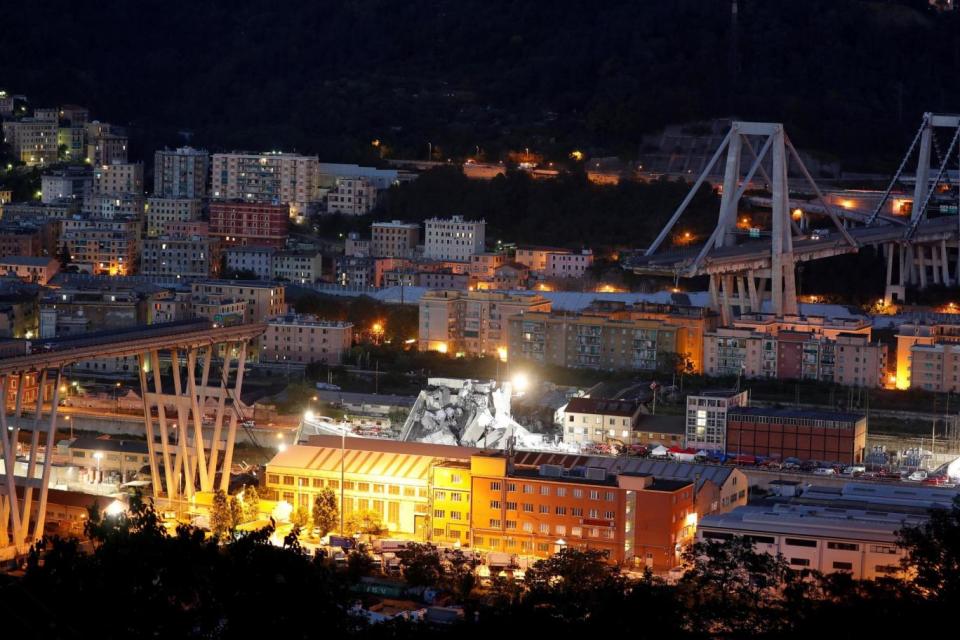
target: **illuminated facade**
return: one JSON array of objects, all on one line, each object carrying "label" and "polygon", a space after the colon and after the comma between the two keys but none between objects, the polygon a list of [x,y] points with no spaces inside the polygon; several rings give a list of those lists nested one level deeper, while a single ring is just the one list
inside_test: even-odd
[{"label": "illuminated facade", "polygon": [[421,351],[434,350],[457,353],[496,355],[509,346],[509,320],[513,316],[536,312],[550,312],[551,302],[539,295],[524,295],[475,291],[435,290],[424,293],[419,302],[419,347]]},{"label": "illuminated facade", "polygon": [[64,219],[62,225],[61,244],[66,246],[72,258],[71,262],[81,269],[95,274],[130,275],[135,271],[137,254],[139,250],[141,221],[137,220],[107,219],[95,217]]},{"label": "illuminated facade", "polygon": [[151,197],[146,199],[145,204],[146,236],[156,236],[166,233],[171,233],[170,224],[192,222],[199,221],[201,216],[202,201],[198,199],[170,198]]},{"label": "illuminated facade", "polygon": [[11,148],[15,156],[28,166],[37,166],[48,165],[58,162],[58,127],[56,119],[52,121],[44,119],[32,118],[22,118],[24,119],[2,122],[4,140]]},{"label": "illuminated facade", "polygon": [[260,362],[306,365],[312,362],[322,362],[328,364],[341,364],[344,355],[352,345],[353,324],[348,322],[322,320],[310,315],[287,314],[267,320],[267,328],[260,340],[261,346]]},{"label": "illuminated facade", "polygon": [[508,319],[510,352],[514,357],[565,367],[580,367],[611,370],[624,369],[653,370],[666,367],[672,370],[672,360],[678,356],[679,345],[686,342],[685,329],[660,320],[619,318],[604,314],[591,314],[528,312],[521,316],[515,316]]},{"label": "illuminated facade", "polygon": [[[278,453],[267,466],[267,487],[281,500],[310,509],[317,493],[326,486],[342,497],[346,516],[359,509],[372,510],[381,517],[391,535],[450,545],[456,544],[533,559],[547,557],[564,547],[602,550],[611,562],[663,571],[678,566],[680,549],[693,539],[698,515],[693,486],[697,483],[699,493],[717,503],[717,485],[688,465],[689,478],[659,477],[647,472],[614,471],[603,466],[614,459],[519,452],[513,457],[503,453],[486,453],[472,448],[351,438],[344,441],[335,436],[313,436],[308,445],[293,445]],[[720,470],[729,481],[736,470]]]},{"label": "illuminated facade", "polygon": [[259,202],[231,201],[212,201],[209,206],[210,235],[220,238],[224,246],[242,246],[257,245],[283,248],[289,233],[289,207],[285,204],[274,204]]},{"label": "illuminated facade", "polygon": [[456,215],[449,219],[432,218],[425,221],[424,252],[424,257],[436,259],[466,262],[470,260],[472,255],[483,252],[485,243],[485,220],[473,221],[464,220],[463,216]]},{"label": "illuminated facade", "polygon": [[289,205],[288,216],[305,215],[308,205],[319,200],[319,166],[317,157],[286,153],[271,152],[261,154],[239,153],[221,153],[213,155],[211,161],[211,197],[216,200],[232,200]]},{"label": "illuminated facade", "polygon": [[958,369],[960,365],[960,324],[931,324],[905,323],[900,326],[897,336],[896,369],[896,385],[899,390],[914,387],[941,392],[959,390]]}]

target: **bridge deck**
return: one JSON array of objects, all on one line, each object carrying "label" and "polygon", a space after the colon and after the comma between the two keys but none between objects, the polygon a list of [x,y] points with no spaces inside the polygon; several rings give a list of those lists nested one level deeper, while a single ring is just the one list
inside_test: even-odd
[{"label": "bridge deck", "polygon": [[[745,263],[755,263],[755,267],[769,263],[771,255],[769,241],[757,240],[733,246],[715,249],[708,253],[695,273],[682,275],[703,275],[728,271],[740,267]],[[639,273],[671,275],[684,272],[694,260],[703,246],[699,246],[650,256],[638,256],[627,263],[626,267]],[[795,260],[800,262],[858,251],[849,245],[838,232],[816,240],[807,239],[794,241],[793,251]],[[942,239],[956,239],[960,234],[960,221],[955,217],[942,217],[922,222],[913,237],[913,243]],[[903,238],[905,230],[904,226],[877,225],[848,229],[859,245],[872,245],[895,241]]]},{"label": "bridge deck", "polygon": [[[172,332],[159,330],[163,325],[157,325],[158,328],[144,327],[142,331],[125,333],[114,336],[99,336],[94,338],[78,336],[76,340],[64,340],[50,341],[52,349],[26,355],[0,359],[0,375],[5,375],[66,366],[85,360],[108,357],[132,356],[156,349],[186,348],[254,338],[265,332],[266,324],[255,323],[225,327],[204,326],[184,329]],[[45,344],[40,340],[39,345]]]}]

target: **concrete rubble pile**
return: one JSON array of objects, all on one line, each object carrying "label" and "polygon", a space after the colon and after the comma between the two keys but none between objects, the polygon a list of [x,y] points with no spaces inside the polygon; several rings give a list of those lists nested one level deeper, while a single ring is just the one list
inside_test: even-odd
[{"label": "concrete rubble pile", "polygon": [[509,383],[499,386],[493,381],[430,379],[426,390],[422,391],[410,413],[401,435],[401,440],[438,444],[458,445],[485,448],[504,449],[509,447],[526,448],[540,445],[542,438],[532,434],[511,418],[510,407],[511,390]]}]

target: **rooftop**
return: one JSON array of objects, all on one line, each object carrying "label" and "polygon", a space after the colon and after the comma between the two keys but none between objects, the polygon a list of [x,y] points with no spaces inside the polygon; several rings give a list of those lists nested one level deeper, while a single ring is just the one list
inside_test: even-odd
[{"label": "rooftop", "polygon": [[16,256],[5,256],[0,258],[0,264],[7,265],[24,266],[47,267],[57,263],[57,259],[50,257]]},{"label": "rooftop", "polygon": [[824,508],[802,505],[778,503],[772,506],[740,506],[725,514],[705,516],[698,525],[701,530],[723,530],[738,534],[757,532],[803,536],[832,538],[883,543],[894,543],[897,539],[897,532],[906,525],[922,523],[927,517],[873,512],[853,509]]},{"label": "rooftop", "polygon": [[640,409],[640,404],[633,402],[593,398],[578,397],[570,400],[565,410],[566,413],[582,413],[631,417],[638,413]]},{"label": "rooftop", "polygon": [[321,319],[313,315],[303,314],[285,314],[287,315],[276,316],[268,319],[266,324],[277,325],[286,325],[309,326],[331,328],[349,328],[353,326],[353,323],[342,321]]},{"label": "rooftop", "polygon": [[858,422],[866,417],[862,414],[836,411],[801,409],[774,407],[736,407],[728,410],[728,417],[735,415],[752,415],[769,417],[802,419],[842,422]]}]

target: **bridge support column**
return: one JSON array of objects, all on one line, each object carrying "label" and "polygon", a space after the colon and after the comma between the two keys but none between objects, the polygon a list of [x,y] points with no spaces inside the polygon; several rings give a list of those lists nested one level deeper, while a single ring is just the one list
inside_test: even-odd
[{"label": "bridge support column", "polygon": [[946,239],[942,239],[940,245],[940,253],[941,255],[940,264],[942,272],[942,283],[946,286],[951,286],[952,282],[951,281],[947,245]]},{"label": "bridge support column", "polygon": [[921,289],[925,289],[927,285],[926,270],[926,246],[919,244],[915,246],[917,258],[917,266],[919,277],[919,285]]},{"label": "bridge support column", "polygon": [[[216,473],[221,472],[220,486],[225,490],[229,485],[229,474],[237,428],[241,419],[239,401],[242,385],[248,341],[244,340],[225,346],[218,384],[210,384],[212,362],[217,350],[213,344],[202,347],[175,348],[170,349],[170,374],[173,384],[173,393],[165,393],[159,366],[159,354],[155,351],[141,355],[141,382],[144,400],[144,412],[155,497],[163,496],[172,501],[193,497],[196,491],[211,492],[217,488]],[[204,435],[204,412],[209,399],[217,399],[209,437]],[[167,409],[170,405],[177,411],[176,440],[169,428]],[[156,406],[159,429],[160,447],[156,446],[152,412]],[[149,388],[149,380],[144,364],[149,363],[153,370],[153,390]],[[235,381],[231,384],[230,376],[234,357],[237,361]],[[230,415],[226,430],[223,423],[228,411]],[[164,486],[161,490],[161,464]],[[197,380],[198,367],[201,374]]]},{"label": "bridge support column", "polygon": [[939,257],[938,252],[939,247],[932,245],[929,246],[931,262],[931,275],[933,284],[941,284],[941,274]]},{"label": "bridge support column", "polygon": [[[17,553],[25,553],[34,542],[43,536],[53,449],[55,445],[56,417],[62,373],[62,369],[58,369],[52,385],[50,418],[46,432],[42,472],[40,478],[35,477],[40,454],[40,437],[43,400],[47,384],[47,372],[22,372],[3,376],[0,380],[0,445],[4,467],[0,492],[2,496],[0,507],[0,547],[13,546]],[[31,445],[27,458],[25,475],[18,476],[16,472],[17,457],[16,451],[23,418],[22,411],[29,373],[33,373],[38,381],[36,405],[31,436]],[[12,381],[16,381],[15,407],[12,424],[8,422],[7,410]],[[40,489],[36,519],[31,517],[34,488]],[[22,495],[18,495],[17,487],[23,488]]]}]

